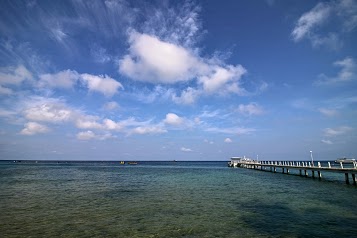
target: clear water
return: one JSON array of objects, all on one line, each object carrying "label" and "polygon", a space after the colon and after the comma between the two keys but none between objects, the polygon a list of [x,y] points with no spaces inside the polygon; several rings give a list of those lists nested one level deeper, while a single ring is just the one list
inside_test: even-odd
[{"label": "clear water", "polygon": [[357,237],[357,188],[352,185],[345,185],[343,174],[335,175],[320,180],[291,175],[236,168],[228,168],[226,162],[141,162],[137,165],[121,165],[117,162],[113,163],[88,162],[54,163],[16,163],[1,161],[0,166],[0,237]]}]

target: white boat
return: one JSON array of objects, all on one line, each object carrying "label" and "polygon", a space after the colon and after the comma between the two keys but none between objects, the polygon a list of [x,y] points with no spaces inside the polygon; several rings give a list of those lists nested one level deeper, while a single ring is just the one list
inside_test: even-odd
[{"label": "white boat", "polygon": [[356,162],[356,160],[352,158],[348,158],[344,157],[342,158],[337,158],[339,159],[335,160],[335,163],[342,163],[340,162],[345,163],[352,163]]},{"label": "white boat", "polygon": [[245,157],[231,157],[231,161],[229,163],[228,161],[228,166],[231,167],[236,167],[237,164],[243,162],[247,162],[254,163],[258,161],[254,160],[253,160],[244,156]]}]

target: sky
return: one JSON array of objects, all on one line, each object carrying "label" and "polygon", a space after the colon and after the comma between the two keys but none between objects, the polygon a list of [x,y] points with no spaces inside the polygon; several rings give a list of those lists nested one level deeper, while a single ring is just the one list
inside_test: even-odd
[{"label": "sky", "polygon": [[357,1],[347,0],[316,1],[310,0],[174,1],[78,0],[44,1],[36,0],[22,1],[2,0],[0,11],[0,160],[165,160],[228,160],[233,156],[245,156],[262,160],[309,160],[311,150],[315,160],[334,160],[338,157],[357,157]]}]

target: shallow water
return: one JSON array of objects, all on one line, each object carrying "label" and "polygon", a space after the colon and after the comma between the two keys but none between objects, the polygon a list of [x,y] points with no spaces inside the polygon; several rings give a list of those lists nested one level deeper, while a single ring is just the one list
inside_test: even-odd
[{"label": "shallow water", "polygon": [[0,165],[0,232],[2,237],[305,237],[309,236],[320,237],[357,237],[357,187],[344,184],[343,175],[324,176],[322,181],[304,177],[237,168],[228,168],[226,162],[141,162],[137,165],[121,165],[117,162],[81,162],[57,163],[53,162],[29,163],[15,163],[2,161]]}]

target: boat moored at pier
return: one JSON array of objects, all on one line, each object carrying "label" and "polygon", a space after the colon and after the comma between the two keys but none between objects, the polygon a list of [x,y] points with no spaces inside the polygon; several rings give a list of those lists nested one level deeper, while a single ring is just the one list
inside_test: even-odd
[{"label": "boat moored at pier", "polygon": [[335,160],[335,163],[353,163],[357,161],[353,158],[348,158],[344,157],[342,158],[337,158],[339,159]]}]

